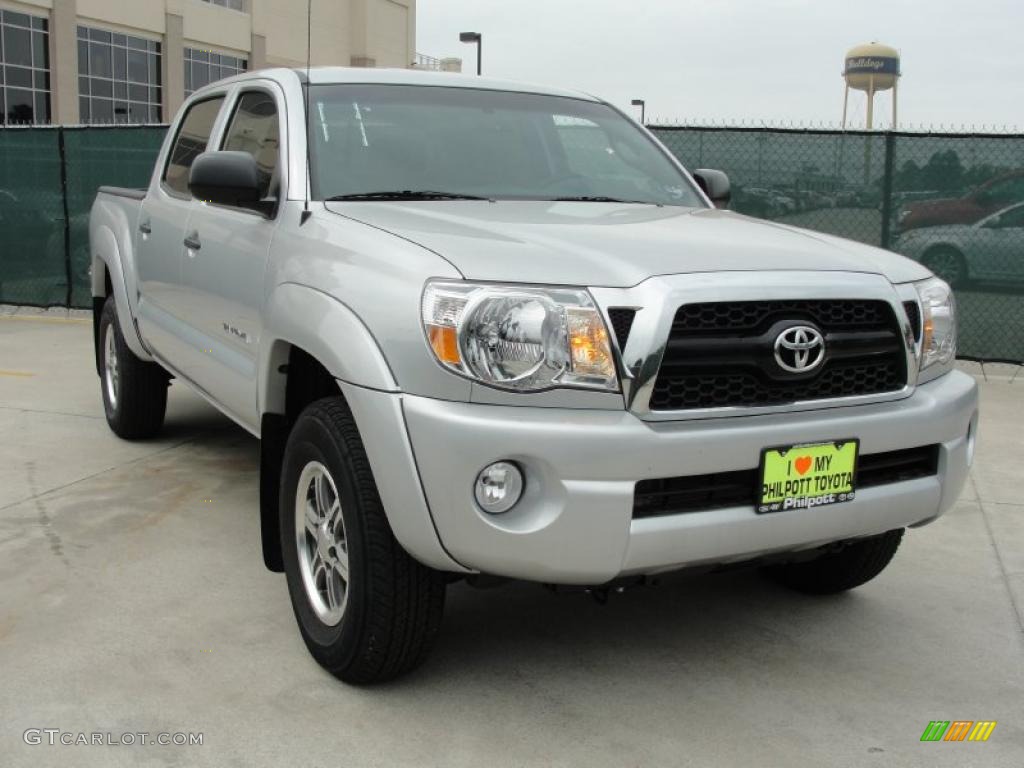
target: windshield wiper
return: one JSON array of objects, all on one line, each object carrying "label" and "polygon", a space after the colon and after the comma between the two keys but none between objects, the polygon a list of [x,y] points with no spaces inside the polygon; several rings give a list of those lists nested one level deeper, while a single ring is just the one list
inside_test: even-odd
[{"label": "windshield wiper", "polygon": [[324,201],[377,201],[400,200],[490,200],[490,198],[465,194],[428,190],[394,190],[336,195],[328,198]]},{"label": "windshield wiper", "polygon": [[565,202],[588,202],[611,203],[638,204],[662,206],[663,204],[651,201],[623,199],[604,196],[565,196],[553,198],[554,201]]}]

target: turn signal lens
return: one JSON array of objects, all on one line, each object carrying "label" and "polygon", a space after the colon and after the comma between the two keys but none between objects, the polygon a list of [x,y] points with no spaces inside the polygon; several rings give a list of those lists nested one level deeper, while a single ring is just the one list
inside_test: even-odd
[{"label": "turn signal lens", "polygon": [[430,345],[439,361],[446,364],[457,365],[461,364],[461,356],[459,352],[456,328],[450,326],[446,327],[429,325],[427,331]]},{"label": "turn signal lens", "polygon": [[608,337],[603,320],[594,309],[583,309],[571,308],[566,310],[572,367],[575,374],[603,376],[614,369]]}]

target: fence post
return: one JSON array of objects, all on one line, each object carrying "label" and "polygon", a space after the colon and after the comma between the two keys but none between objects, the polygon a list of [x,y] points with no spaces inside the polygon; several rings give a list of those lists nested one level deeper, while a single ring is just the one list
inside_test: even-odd
[{"label": "fence post", "polygon": [[63,232],[66,286],[65,306],[70,308],[72,303],[73,283],[73,277],[71,259],[70,228],[70,220],[68,198],[67,158],[66,155],[64,126],[58,126],[58,143],[60,167],[61,191],[63,218]]},{"label": "fence post", "polygon": [[893,190],[893,176],[895,136],[893,131],[887,131],[886,136],[883,183],[882,184],[881,217],[882,217],[880,239],[880,244],[882,248],[888,249],[891,241],[891,223],[893,212],[892,198]]}]

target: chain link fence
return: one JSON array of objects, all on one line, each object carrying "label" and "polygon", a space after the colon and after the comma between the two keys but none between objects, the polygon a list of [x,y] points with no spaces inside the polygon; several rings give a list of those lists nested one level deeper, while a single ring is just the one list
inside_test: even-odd
[{"label": "chain link fence", "polygon": [[[894,250],[926,265],[955,285],[960,311],[960,355],[968,359],[1021,363],[1024,359],[1024,135],[894,133],[782,129],[653,126],[652,130],[688,168],[718,168],[728,173],[733,183],[732,209],[742,213],[831,234]],[[123,127],[11,128],[0,130],[0,221],[5,235],[0,255],[0,303],[89,307],[88,213],[99,185],[146,186],[166,128],[161,126]]]},{"label": "chain link fence", "polygon": [[166,128],[161,126],[121,126],[117,127],[55,127],[7,128],[0,130],[0,225],[3,229],[3,242],[0,248],[0,303],[42,306],[87,307],[91,305],[88,218],[99,185],[147,186]]},{"label": "chain link fence", "polygon": [[1020,363],[1024,360],[1024,135],[847,132],[816,130],[653,126],[654,133],[689,168],[717,168],[729,174],[734,189],[729,208],[745,214],[844,237],[898,252],[927,266],[955,286],[960,314],[959,356],[966,359]]}]

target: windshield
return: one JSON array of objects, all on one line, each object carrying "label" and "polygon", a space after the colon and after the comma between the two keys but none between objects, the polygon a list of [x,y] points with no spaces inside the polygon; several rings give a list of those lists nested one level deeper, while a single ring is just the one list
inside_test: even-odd
[{"label": "windshield", "polygon": [[313,199],[389,199],[440,199],[465,197],[501,200],[612,200],[676,206],[705,207],[691,183],[638,127],[605,104],[578,99],[523,93],[460,88],[390,85],[319,85],[311,88],[310,119],[312,188]]}]

